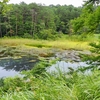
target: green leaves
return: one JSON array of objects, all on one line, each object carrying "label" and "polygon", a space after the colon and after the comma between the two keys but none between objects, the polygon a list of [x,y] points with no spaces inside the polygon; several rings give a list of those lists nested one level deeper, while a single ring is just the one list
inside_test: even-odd
[{"label": "green leaves", "polygon": [[84,33],[89,34],[87,33],[92,33],[96,32],[97,28],[98,26],[99,28],[100,18],[100,7],[98,6],[99,7],[94,7],[91,5],[84,7],[82,11],[82,14],[80,15],[81,16],[71,21],[71,24],[73,29],[75,33],[80,33],[80,34]]},{"label": "green leaves", "polygon": [[10,1],[8,0],[1,0],[0,3],[0,13],[6,14],[5,13],[9,11],[10,11],[10,9],[11,5],[8,6],[7,3]]},{"label": "green leaves", "polygon": [[93,4],[91,5],[95,4],[99,4],[100,2],[100,0],[88,0],[83,2],[85,2],[85,4],[83,5],[88,6],[86,5],[90,5]]}]

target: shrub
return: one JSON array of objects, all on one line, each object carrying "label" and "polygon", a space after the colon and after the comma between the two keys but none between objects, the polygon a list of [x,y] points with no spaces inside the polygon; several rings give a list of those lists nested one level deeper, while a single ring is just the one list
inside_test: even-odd
[{"label": "shrub", "polygon": [[21,37],[26,38],[32,38],[32,36],[28,33],[23,33],[25,34]]}]

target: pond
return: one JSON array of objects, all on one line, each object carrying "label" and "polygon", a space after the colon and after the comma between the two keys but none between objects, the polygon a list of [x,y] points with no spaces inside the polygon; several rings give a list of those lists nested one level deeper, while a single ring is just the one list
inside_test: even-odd
[{"label": "pond", "polygon": [[47,72],[52,73],[60,71],[64,73],[77,70],[79,68],[90,66],[88,65],[84,62],[69,62],[61,61],[57,61],[57,63],[53,65],[48,68],[47,67]]},{"label": "pond", "polygon": [[19,57],[15,58],[10,58],[12,57],[8,58],[10,57],[0,59],[0,79],[2,77],[6,77],[20,75],[20,72],[24,70],[28,70],[32,69],[35,64],[39,61],[37,58],[28,56],[20,56],[22,57],[17,58]]},{"label": "pond", "polygon": [[[12,77],[18,75],[16,76],[20,75],[20,72],[24,70],[28,70],[32,69],[35,65],[35,64],[39,62],[39,59],[35,57],[31,56],[33,57],[29,56],[21,56],[23,57],[11,58],[4,58],[0,59],[0,78],[5,77],[10,77],[8,76]],[[61,71],[66,72],[67,72],[71,69],[70,68],[74,69],[78,69],[77,68],[82,66],[86,66],[88,65],[84,62],[75,62],[71,63],[73,62],[58,61],[57,62],[57,63],[47,68],[47,72],[53,72],[53,71],[57,72],[58,67]]]}]

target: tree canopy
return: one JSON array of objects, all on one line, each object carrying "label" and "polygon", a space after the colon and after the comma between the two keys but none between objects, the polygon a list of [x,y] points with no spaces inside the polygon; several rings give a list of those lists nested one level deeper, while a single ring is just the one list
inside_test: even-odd
[{"label": "tree canopy", "polygon": [[91,5],[95,4],[99,4],[100,2],[100,0],[88,0],[83,2],[85,2],[85,5],[88,5],[93,4]]},{"label": "tree canopy", "polygon": [[83,14],[79,15],[81,16],[71,21],[71,24],[74,31],[74,33],[80,33],[78,34],[87,33],[85,34],[93,33],[97,33],[98,32],[99,34],[100,30],[100,6],[96,5],[92,5],[98,1],[99,3],[99,0],[89,0],[84,4],[87,4],[83,6],[82,13]]},{"label": "tree canopy", "polygon": [[0,13],[5,13],[10,10],[7,4],[9,1],[10,0],[1,0],[0,3]]},{"label": "tree canopy", "polygon": [[[55,5],[50,5],[48,6],[40,4],[33,3],[27,4],[23,2],[19,3],[21,4],[12,4],[12,9],[11,9],[4,14],[6,14],[5,16],[2,12],[1,17],[1,25],[0,32],[1,36],[13,36],[30,37],[36,37],[34,36],[41,38],[45,38],[45,39],[52,36],[53,35],[61,33],[65,34],[69,34],[70,30],[70,24],[69,26],[70,20],[71,20],[78,17],[81,13],[81,7],[75,7],[71,5]],[[7,4],[8,0],[3,0],[3,2],[2,3],[7,5],[5,8],[9,6],[9,4]],[[4,12],[3,9],[2,11]]]}]

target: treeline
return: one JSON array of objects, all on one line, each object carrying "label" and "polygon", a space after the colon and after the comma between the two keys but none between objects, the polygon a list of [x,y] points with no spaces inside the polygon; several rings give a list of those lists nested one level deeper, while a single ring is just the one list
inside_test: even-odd
[{"label": "treeline", "polygon": [[45,6],[45,5],[33,3],[27,4],[23,2],[19,3],[21,4],[12,4],[12,6],[9,12],[5,12],[7,13],[5,14],[0,13],[0,37],[8,36],[12,36],[29,37],[35,37],[42,38],[46,39],[49,35],[50,36],[61,33],[65,34],[69,34],[71,32],[70,23],[69,25],[70,20],[74,19],[80,16],[82,7],[75,7],[71,5],[62,5],[64,6],[58,5],[54,6],[54,5]]}]

